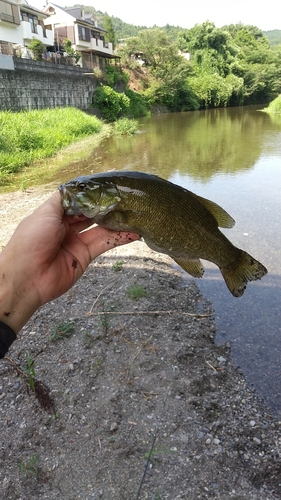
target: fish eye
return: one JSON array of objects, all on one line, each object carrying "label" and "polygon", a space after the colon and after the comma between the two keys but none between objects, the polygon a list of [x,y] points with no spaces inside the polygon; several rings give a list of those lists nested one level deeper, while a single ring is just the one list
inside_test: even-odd
[{"label": "fish eye", "polygon": [[86,184],[82,182],[81,182],[77,184],[77,188],[82,191],[86,188]]}]

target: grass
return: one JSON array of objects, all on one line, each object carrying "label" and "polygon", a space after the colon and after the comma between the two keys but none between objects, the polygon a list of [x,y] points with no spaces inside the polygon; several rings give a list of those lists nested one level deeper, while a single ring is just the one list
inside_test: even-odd
[{"label": "grass", "polygon": [[39,458],[36,454],[32,454],[29,458],[28,460],[20,462],[18,465],[19,470],[21,474],[28,478],[32,477],[33,476],[37,476],[39,471]]},{"label": "grass", "polygon": [[114,134],[117,135],[128,135],[128,136],[132,135],[137,132],[138,128],[139,128],[138,123],[136,120],[127,118],[120,118],[115,122],[113,126],[114,128]]},{"label": "grass", "polygon": [[125,263],[124,261],[117,261],[116,263],[112,265],[111,269],[115,272],[121,271],[122,270]]},{"label": "grass", "polygon": [[32,360],[29,352],[26,352],[26,367],[25,372],[26,376],[26,380],[32,391],[35,391],[36,374],[35,369],[35,364],[34,360]]},{"label": "grass", "polygon": [[66,321],[68,322],[57,323],[53,329],[52,333],[51,334],[51,341],[55,342],[71,336],[74,331],[75,322],[71,321]]},{"label": "grass", "polygon": [[91,116],[75,108],[57,108],[55,109],[49,109],[26,111],[15,113],[7,111],[0,112],[0,181],[7,178],[9,175],[18,171],[23,167],[37,160],[41,160],[51,156],[64,147],[92,134],[98,133],[102,127],[102,122],[94,116]]},{"label": "grass", "polygon": [[135,284],[129,287],[128,286],[127,293],[128,297],[135,300],[138,299],[149,296],[148,295],[148,293],[142,285],[139,285]]}]

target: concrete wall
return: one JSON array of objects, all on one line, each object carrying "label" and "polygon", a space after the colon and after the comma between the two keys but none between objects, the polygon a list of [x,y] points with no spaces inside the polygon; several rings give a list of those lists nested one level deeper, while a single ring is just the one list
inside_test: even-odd
[{"label": "concrete wall", "polygon": [[79,67],[67,66],[41,61],[36,61],[27,59],[13,58],[14,66],[14,70],[0,69],[0,110],[11,110],[15,111],[37,109],[61,107],[65,107],[69,106],[81,109],[86,109],[91,105],[93,92],[97,85],[97,82],[93,74],[85,74],[85,70]]}]

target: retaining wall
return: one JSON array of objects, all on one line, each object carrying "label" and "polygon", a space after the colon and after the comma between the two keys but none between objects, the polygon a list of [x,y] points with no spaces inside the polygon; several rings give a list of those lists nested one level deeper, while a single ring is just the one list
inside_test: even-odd
[{"label": "retaining wall", "polygon": [[0,110],[11,110],[15,111],[72,106],[81,109],[87,109],[91,105],[93,92],[97,85],[97,81],[92,72],[78,67],[56,64],[43,61],[36,61],[28,59],[23,59],[11,56],[5,56],[12,59],[9,61],[5,60],[5,65],[0,66]]}]

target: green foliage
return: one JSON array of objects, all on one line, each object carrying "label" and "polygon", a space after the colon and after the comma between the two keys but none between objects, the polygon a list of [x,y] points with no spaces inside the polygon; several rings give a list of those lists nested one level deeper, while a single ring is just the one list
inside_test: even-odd
[{"label": "green foliage", "polygon": [[270,46],[274,46],[281,45],[281,30],[275,29],[277,30],[266,31],[264,32],[264,36],[267,38],[270,45]]},{"label": "green foliage", "polygon": [[106,31],[105,36],[105,40],[112,43],[114,49],[116,41],[115,34],[115,33],[111,17],[106,13],[105,13],[103,21],[103,26]]},{"label": "green foliage", "polygon": [[128,286],[127,293],[128,297],[135,300],[141,298],[149,296],[147,292],[142,285],[139,285],[135,284],[129,287]]},{"label": "green foliage", "polygon": [[58,323],[55,325],[51,334],[51,341],[55,342],[56,341],[64,339],[69,337],[73,334],[74,330],[75,323],[72,321],[68,321],[66,322]]},{"label": "green foliage", "polygon": [[138,93],[128,88],[125,92],[126,95],[129,99],[130,103],[128,108],[126,112],[127,115],[136,118],[148,115],[150,112],[150,107],[144,93]]},{"label": "green foliage", "polygon": [[129,78],[127,73],[123,71],[118,67],[111,65],[107,65],[104,71],[103,78],[108,85],[112,87],[120,82],[124,82],[125,85],[129,84],[128,83]]},{"label": "green foliage", "polygon": [[26,376],[26,380],[32,391],[35,391],[36,374],[35,369],[35,364],[34,360],[32,360],[29,352],[27,352],[26,355],[26,367],[25,372]]},{"label": "green foliage", "polygon": [[32,454],[29,459],[25,461],[21,461],[18,465],[19,470],[20,474],[21,474],[27,478],[29,478],[35,475],[37,476],[39,472],[39,458],[36,454]]},{"label": "green foliage", "polygon": [[115,121],[129,108],[130,102],[129,98],[124,94],[114,91],[111,87],[102,85],[95,90],[93,98],[93,106],[99,108],[101,111],[104,119],[108,121]]},{"label": "green foliage", "polygon": [[237,77],[231,75],[226,78],[224,78],[217,73],[206,73],[193,77],[189,80],[191,88],[195,94],[200,100],[200,106],[206,108],[211,107],[226,106],[230,101],[232,96],[235,96],[238,102],[240,96],[242,101],[242,91],[243,81]]},{"label": "green foliage", "polygon": [[13,113],[8,111],[0,112],[0,180],[4,178],[9,174],[34,161],[50,156],[63,147],[84,137],[98,132],[101,128],[102,124],[100,120],[77,109],[73,108],[58,108],[54,109],[35,110],[28,112]]},{"label": "green foliage", "polygon": [[281,114],[281,95],[278,96],[278,97],[271,102],[270,102],[268,107],[263,110],[269,113],[274,113]]},{"label": "green foliage", "polygon": [[73,57],[74,58],[76,63],[78,62],[81,57],[81,53],[73,49],[71,40],[67,38],[63,41],[63,46],[65,51],[69,57]]},{"label": "green foliage", "polygon": [[44,45],[41,41],[34,38],[33,38],[28,46],[28,49],[32,51],[35,60],[41,59],[45,49],[44,50]]},{"label": "green foliage", "polygon": [[119,119],[114,123],[114,133],[117,135],[133,135],[138,129],[138,122],[135,120],[124,117]]},{"label": "green foliage", "polygon": [[113,264],[111,269],[115,272],[121,271],[123,268],[125,262],[123,261],[118,261],[114,264]]}]

